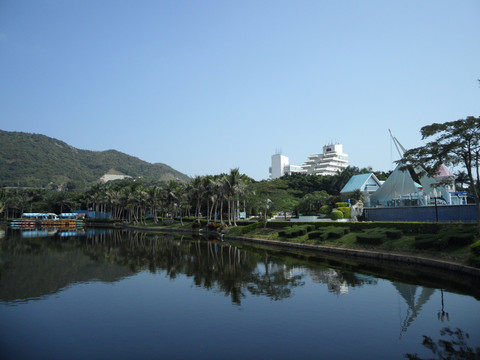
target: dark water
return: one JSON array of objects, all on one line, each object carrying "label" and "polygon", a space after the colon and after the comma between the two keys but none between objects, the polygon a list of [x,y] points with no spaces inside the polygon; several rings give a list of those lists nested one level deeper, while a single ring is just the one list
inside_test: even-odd
[{"label": "dark water", "polygon": [[479,279],[389,264],[361,263],[357,260],[319,257],[308,254],[290,254],[276,250],[178,235],[116,231],[91,231],[78,233],[54,232],[23,233],[9,229],[0,241],[0,359],[320,359],[373,359],[440,358],[465,359],[480,355],[480,294]]}]

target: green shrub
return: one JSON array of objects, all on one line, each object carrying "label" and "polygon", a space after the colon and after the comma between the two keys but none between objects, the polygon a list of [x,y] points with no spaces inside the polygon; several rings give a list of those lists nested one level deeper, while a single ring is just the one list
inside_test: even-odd
[{"label": "green shrub", "polygon": [[340,210],[342,213],[343,218],[350,219],[351,215],[351,211],[350,207],[339,207],[338,210]]},{"label": "green shrub", "polygon": [[436,234],[423,234],[415,236],[414,248],[418,249],[425,250],[441,250],[445,248],[448,244],[448,240]]},{"label": "green shrub", "polygon": [[263,222],[255,222],[244,226],[233,228],[236,231],[233,233],[240,235],[242,235],[251,232],[255,230],[263,227]]},{"label": "green shrub", "polygon": [[330,214],[331,210],[331,207],[328,205],[323,205],[320,209],[320,213],[326,215]]},{"label": "green shrub", "polygon": [[321,229],[314,231],[308,233],[308,237],[309,239],[313,239],[326,240],[336,238],[340,238],[350,231],[351,230],[347,227],[343,227],[329,226],[330,227],[325,227]]},{"label": "green shrub", "polygon": [[480,240],[478,240],[478,241],[471,245],[470,248],[471,252],[476,256],[480,257]]},{"label": "green shrub", "polygon": [[434,234],[438,232],[442,227],[448,226],[452,226],[451,224],[447,224],[428,222],[378,222],[355,222],[350,224],[352,231],[363,231],[361,230],[380,228],[397,229],[403,231],[404,234]]},{"label": "green shrub", "polygon": [[361,243],[362,244],[374,245],[378,245],[383,243],[385,239],[385,234],[377,232],[373,232],[371,233],[367,233],[357,234],[356,236],[357,242]]},{"label": "green shrub", "polygon": [[349,207],[349,204],[346,202],[337,202],[336,205],[337,208],[348,207]]},{"label": "green shrub", "polygon": [[283,230],[279,231],[279,233],[278,233],[280,237],[293,238],[301,236],[307,234],[307,226],[303,225],[304,226],[299,226],[295,225],[293,226],[287,227]]},{"label": "green shrub", "polygon": [[349,228],[343,227],[333,227],[333,226],[325,230],[326,232],[326,237],[327,239],[336,238],[340,238],[349,232]]},{"label": "green shrub", "polygon": [[472,244],[474,242],[475,236],[473,233],[460,233],[458,234],[450,235],[448,239],[448,244],[452,246],[463,246]]},{"label": "green shrub", "polygon": [[322,241],[327,239],[327,237],[324,231],[320,230],[318,231],[313,231],[309,233],[308,234],[308,239],[313,240],[320,240]]},{"label": "green shrub", "polygon": [[387,229],[386,231],[385,229],[385,233],[387,237],[387,238],[392,239],[399,239],[402,237],[403,233],[401,230],[395,229]]},{"label": "green shrub", "polygon": [[332,220],[336,220],[344,218],[343,217],[343,213],[339,210],[333,210],[330,215],[330,217]]}]

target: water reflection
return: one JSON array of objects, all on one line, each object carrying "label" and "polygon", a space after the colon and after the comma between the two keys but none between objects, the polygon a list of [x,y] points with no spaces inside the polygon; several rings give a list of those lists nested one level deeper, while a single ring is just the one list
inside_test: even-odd
[{"label": "water reflection", "polygon": [[[480,347],[471,346],[468,342],[470,337],[469,333],[465,332],[459,328],[453,330],[449,327],[446,327],[439,331],[442,337],[436,341],[429,336],[423,335],[422,345],[427,349],[431,351],[434,356],[439,359],[473,360],[480,359]],[[416,353],[411,354],[407,353],[405,357],[412,360],[419,360],[424,359]],[[430,355],[427,359],[431,359]]]},{"label": "water reflection", "polygon": [[[272,357],[333,358],[419,358],[445,355],[454,358],[462,353],[476,354],[468,345],[469,331],[477,345],[479,303],[471,295],[478,295],[478,282],[472,281],[469,288],[467,279],[445,280],[443,273],[422,275],[416,268],[401,269],[397,264],[387,266],[350,259],[318,256],[310,253],[291,253],[283,250],[181,235],[108,230],[88,230],[72,233],[59,231],[44,238],[9,230],[0,241],[0,308],[3,324],[0,328],[0,345],[14,353],[24,350],[24,342],[45,343],[44,332],[54,339],[49,347],[51,354],[58,351],[58,338],[69,332],[64,351],[56,358],[69,358],[73,354],[81,353],[87,343],[90,351],[104,358],[199,358],[185,352],[184,338],[197,344],[191,348],[203,349],[199,357],[225,358],[228,354],[218,347],[218,338],[228,342],[230,351],[239,358]],[[18,323],[18,328],[33,330],[19,338],[14,330]],[[35,333],[35,320],[41,319],[43,330]],[[122,347],[126,343],[145,344],[134,348]],[[91,336],[101,340],[92,344]],[[442,328],[441,339],[435,337]],[[33,346],[31,354],[40,348]],[[117,344],[109,347],[104,343]]]},{"label": "water reflection", "polygon": [[[348,287],[377,283],[375,278],[324,267],[297,268],[296,264],[288,265],[276,253],[265,250],[242,249],[226,242],[182,236],[111,230],[86,230],[66,231],[56,230],[46,233],[42,230],[10,231],[9,236],[1,241],[2,260],[0,267],[0,301],[24,301],[28,299],[36,299],[55,292],[74,283],[89,281],[115,281],[147,269],[152,273],[163,271],[173,280],[180,273],[192,278],[196,286],[219,291],[230,297],[233,303],[240,304],[246,293],[266,296],[276,301],[292,296],[292,289],[304,285],[303,278],[308,275],[312,281],[327,285],[330,292],[337,294],[348,293]],[[22,279],[20,287],[17,279]]]},{"label": "water reflection", "polygon": [[[352,264],[333,267],[331,261],[311,263],[311,257],[299,267],[298,263],[285,262],[285,253],[269,249],[260,250],[250,246],[235,246],[227,242],[196,237],[167,234],[134,232],[122,230],[85,230],[81,229],[69,230],[56,229],[18,230],[10,229],[7,237],[0,241],[2,254],[0,265],[0,301],[23,301],[53,293],[74,283],[89,281],[116,281],[146,269],[153,273],[163,271],[173,280],[180,274],[191,277],[195,286],[221,291],[236,304],[240,304],[246,293],[265,296],[277,301],[290,297],[294,288],[304,285],[306,275],[313,283],[326,284],[329,292],[337,295],[348,294],[350,288],[377,284],[378,277],[352,272]],[[406,331],[435,290],[431,288],[395,281],[393,285],[407,305],[407,311],[403,320],[401,333]],[[445,318],[442,296],[442,308],[440,317]],[[19,287],[17,279],[23,279]]]},{"label": "water reflection", "polygon": [[435,291],[434,289],[427,288],[395,282],[393,282],[394,287],[396,288],[398,292],[405,301],[407,305],[407,311],[404,319],[402,323],[401,332],[400,336],[402,336],[402,333],[406,332],[407,328],[412,324],[422,308],[422,307],[430,298]]}]

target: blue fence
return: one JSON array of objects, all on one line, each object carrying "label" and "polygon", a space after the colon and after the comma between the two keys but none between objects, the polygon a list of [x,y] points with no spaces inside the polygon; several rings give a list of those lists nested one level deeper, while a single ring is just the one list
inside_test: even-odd
[{"label": "blue fence", "polygon": [[477,210],[475,204],[469,204],[467,205],[450,205],[407,207],[387,207],[365,208],[364,211],[365,221],[410,221],[433,222],[477,222]]}]

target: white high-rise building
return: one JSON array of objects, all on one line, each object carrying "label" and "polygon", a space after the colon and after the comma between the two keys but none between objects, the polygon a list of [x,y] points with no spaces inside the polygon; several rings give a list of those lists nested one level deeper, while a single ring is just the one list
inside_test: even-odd
[{"label": "white high-rise building", "polygon": [[271,166],[269,170],[271,179],[275,179],[285,175],[285,168],[290,165],[289,164],[289,159],[288,157],[281,154],[276,154],[271,156]]},{"label": "white high-rise building", "polygon": [[293,173],[304,173],[302,166],[290,164],[288,157],[281,154],[272,155],[271,162],[272,165],[269,169],[270,174],[270,178],[273,179],[279,178],[285,175],[290,175]]},{"label": "white high-rise building", "polygon": [[342,144],[331,144],[323,146],[323,154],[317,154],[309,156],[307,161],[302,166],[303,170],[308,174],[320,175],[325,176],[331,175],[335,175],[345,169],[348,165],[348,154],[343,153],[343,148]]}]

